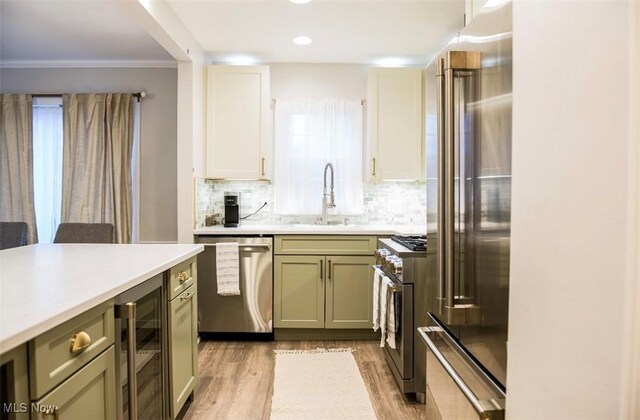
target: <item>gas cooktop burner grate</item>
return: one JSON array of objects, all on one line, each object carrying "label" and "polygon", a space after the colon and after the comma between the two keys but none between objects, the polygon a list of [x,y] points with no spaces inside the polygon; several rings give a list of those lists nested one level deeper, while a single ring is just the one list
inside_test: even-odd
[{"label": "gas cooktop burner grate", "polygon": [[413,251],[426,251],[426,236],[392,236],[391,239],[396,242],[400,244]]}]

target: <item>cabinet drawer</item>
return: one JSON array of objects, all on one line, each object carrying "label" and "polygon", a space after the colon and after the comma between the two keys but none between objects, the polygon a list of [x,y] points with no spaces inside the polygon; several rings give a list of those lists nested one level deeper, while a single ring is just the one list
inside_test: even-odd
[{"label": "cabinet drawer", "polygon": [[115,394],[116,390],[115,379],[115,355],[114,346],[110,348],[71,377],[38,402],[38,406],[43,408],[56,407],[52,412],[53,416],[42,413],[37,414],[36,419],[78,419],[107,420],[115,418],[116,410]]},{"label": "cabinet drawer", "polygon": [[[42,334],[29,342],[30,395],[32,399],[38,399],[82,367],[114,343],[114,312],[113,301],[108,301]],[[74,343],[80,348],[72,349]],[[82,348],[83,343],[86,347]]]},{"label": "cabinet drawer", "polygon": [[290,255],[373,255],[376,247],[376,236],[319,236],[303,235],[299,236],[291,235],[275,237],[275,254]]},{"label": "cabinet drawer", "polygon": [[193,257],[171,268],[169,276],[169,290],[168,299],[171,300],[173,299],[193,284],[197,278],[197,272],[196,257]]}]

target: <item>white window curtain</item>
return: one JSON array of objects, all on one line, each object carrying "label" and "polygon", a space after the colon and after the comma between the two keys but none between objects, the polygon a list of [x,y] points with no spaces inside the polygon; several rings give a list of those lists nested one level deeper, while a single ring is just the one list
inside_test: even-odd
[{"label": "white window curtain", "polygon": [[285,215],[320,215],[322,211],[322,197],[324,168],[327,163],[332,163],[335,169],[335,197],[336,209],[329,209],[329,214],[348,215],[363,214],[362,156],[363,152],[362,127],[363,123],[362,107],[360,101],[329,100],[306,100],[278,101],[275,110],[275,138],[274,213]]},{"label": "white window curtain", "polygon": [[43,97],[33,99],[33,159],[34,197],[38,237],[39,243],[52,243],[61,217],[62,169],[63,133],[62,97],[52,98]]}]

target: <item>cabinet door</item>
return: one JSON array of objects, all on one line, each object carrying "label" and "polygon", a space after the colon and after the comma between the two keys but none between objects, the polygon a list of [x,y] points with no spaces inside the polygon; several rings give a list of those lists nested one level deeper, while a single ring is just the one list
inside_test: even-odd
[{"label": "cabinet door", "polygon": [[326,256],[327,262],[326,313],[325,327],[329,329],[363,329],[372,327],[372,306],[373,284],[372,279],[373,273],[371,267],[375,262],[375,257],[355,256]]},{"label": "cabinet door", "polygon": [[422,104],[422,70],[418,68],[376,68],[369,71],[368,85],[370,106],[370,135],[368,147],[369,158],[368,163],[368,180],[424,180],[424,150]]},{"label": "cabinet door", "polygon": [[269,66],[208,66],[207,71],[206,136],[206,162],[205,175],[209,178],[244,179],[269,179],[268,168],[270,164],[270,150],[268,146],[269,118]]},{"label": "cabinet door", "polygon": [[170,404],[171,418],[175,418],[191,393],[195,389],[197,378],[197,283],[190,287],[170,302],[169,319],[169,351],[170,365],[169,369],[171,402]]},{"label": "cabinet door", "polygon": [[275,256],[275,285],[274,295],[275,328],[324,328],[324,272],[325,260],[324,256]]},{"label": "cabinet door", "polygon": [[27,354],[27,345],[24,344],[5,353],[0,356],[0,418],[11,420],[27,420],[30,418],[28,405],[29,401],[29,384]]},{"label": "cabinet door", "polygon": [[[70,419],[103,419],[107,420],[114,419],[116,414],[115,389],[115,355],[114,346],[110,348],[77,372],[36,403],[40,410],[44,410],[50,407],[55,407],[53,418],[61,420]],[[32,413],[32,418],[43,419],[51,418],[51,415],[42,412],[37,414]]]}]

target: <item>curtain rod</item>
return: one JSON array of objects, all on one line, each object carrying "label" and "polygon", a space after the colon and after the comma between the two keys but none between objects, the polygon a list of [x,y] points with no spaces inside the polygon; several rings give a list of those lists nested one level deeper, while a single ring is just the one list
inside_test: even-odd
[{"label": "curtain rod", "polygon": [[[35,97],[60,97],[63,95],[61,94],[33,94],[30,96]],[[144,91],[133,93],[133,96],[137,98],[138,102],[139,102],[141,98],[145,98],[147,95],[146,91],[142,90]]]},{"label": "curtain rod", "polygon": [[[361,101],[360,101],[362,106],[366,106],[367,104],[367,100],[365,99],[361,99]],[[276,105],[277,101],[275,98],[272,98],[271,101],[271,105],[274,106]]]}]

